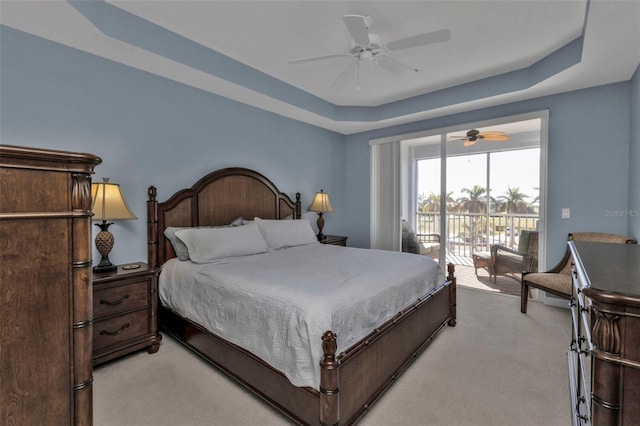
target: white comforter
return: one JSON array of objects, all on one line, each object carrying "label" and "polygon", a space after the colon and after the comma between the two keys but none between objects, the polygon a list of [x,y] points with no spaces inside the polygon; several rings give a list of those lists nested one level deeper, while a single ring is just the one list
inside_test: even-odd
[{"label": "white comforter", "polygon": [[428,292],[445,278],[438,264],[425,256],[385,251],[341,247],[315,243],[256,255],[223,259],[214,263],[200,264],[172,259],[163,266],[159,284],[160,297],[163,304],[183,316],[205,327],[214,333],[246,349],[285,374],[294,385],[319,388],[320,378],[319,363],[322,357],[321,336],[324,331],[331,330],[337,334],[338,353],[347,349],[401,310]]}]

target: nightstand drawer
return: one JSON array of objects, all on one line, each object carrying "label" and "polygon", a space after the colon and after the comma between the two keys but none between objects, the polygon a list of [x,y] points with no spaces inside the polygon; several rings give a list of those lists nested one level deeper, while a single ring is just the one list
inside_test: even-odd
[{"label": "nightstand drawer", "polygon": [[94,322],[93,339],[93,346],[94,352],[100,349],[149,333],[148,309],[141,310],[101,321]]},{"label": "nightstand drawer", "polygon": [[148,284],[149,280],[143,280],[125,285],[98,290],[94,291],[93,308],[93,315],[96,320],[103,317],[147,306],[149,294]]},{"label": "nightstand drawer", "polygon": [[344,236],[332,235],[326,235],[324,239],[318,240],[323,244],[342,246],[347,246],[347,241],[348,237]]}]

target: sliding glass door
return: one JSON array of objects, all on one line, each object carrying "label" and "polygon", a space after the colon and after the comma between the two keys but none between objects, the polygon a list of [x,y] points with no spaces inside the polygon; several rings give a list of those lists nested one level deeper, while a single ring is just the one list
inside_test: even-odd
[{"label": "sliding glass door", "polygon": [[[442,262],[471,265],[473,252],[489,250],[491,244],[502,244],[517,249],[519,233],[523,230],[538,230],[541,218],[540,204],[541,172],[541,118],[517,122],[496,124],[476,128],[473,132],[455,129],[435,135],[415,139],[411,145],[416,171],[415,199],[416,215],[411,220],[415,225],[417,234],[438,234],[441,242],[440,258]],[[487,140],[467,136],[481,135],[487,134]]]}]

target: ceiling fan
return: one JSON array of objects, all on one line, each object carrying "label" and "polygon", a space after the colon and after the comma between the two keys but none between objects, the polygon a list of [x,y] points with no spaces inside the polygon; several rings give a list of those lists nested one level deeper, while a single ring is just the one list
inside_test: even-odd
[{"label": "ceiling fan", "polygon": [[307,57],[289,60],[289,64],[293,64],[344,57],[355,58],[335,80],[332,86],[355,64],[357,68],[357,89],[360,89],[360,66],[362,62],[372,63],[394,74],[401,76],[409,76],[420,71],[391,57],[388,53],[404,49],[442,42],[450,40],[451,34],[448,29],[444,29],[412,36],[384,43],[378,35],[368,32],[374,20],[370,16],[356,15],[344,15],[342,19],[352,38],[349,51],[344,53]]},{"label": "ceiling fan", "polygon": [[466,136],[450,136],[451,141],[464,141],[464,146],[469,147],[477,143],[478,140],[495,141],[499,142],[508,141],[511,137],[503,132],[499,131],[489,131],[481,132],[475,129],[467,131]]}]

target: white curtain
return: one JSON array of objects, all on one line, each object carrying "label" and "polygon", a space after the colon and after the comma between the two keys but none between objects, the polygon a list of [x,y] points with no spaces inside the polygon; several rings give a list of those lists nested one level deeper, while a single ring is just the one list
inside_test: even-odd
[{"label": "white curtain", "polygon": [[371,143],[371,248],[397,251],[401,251],[401,162],[400,141],[377,143]]}]

